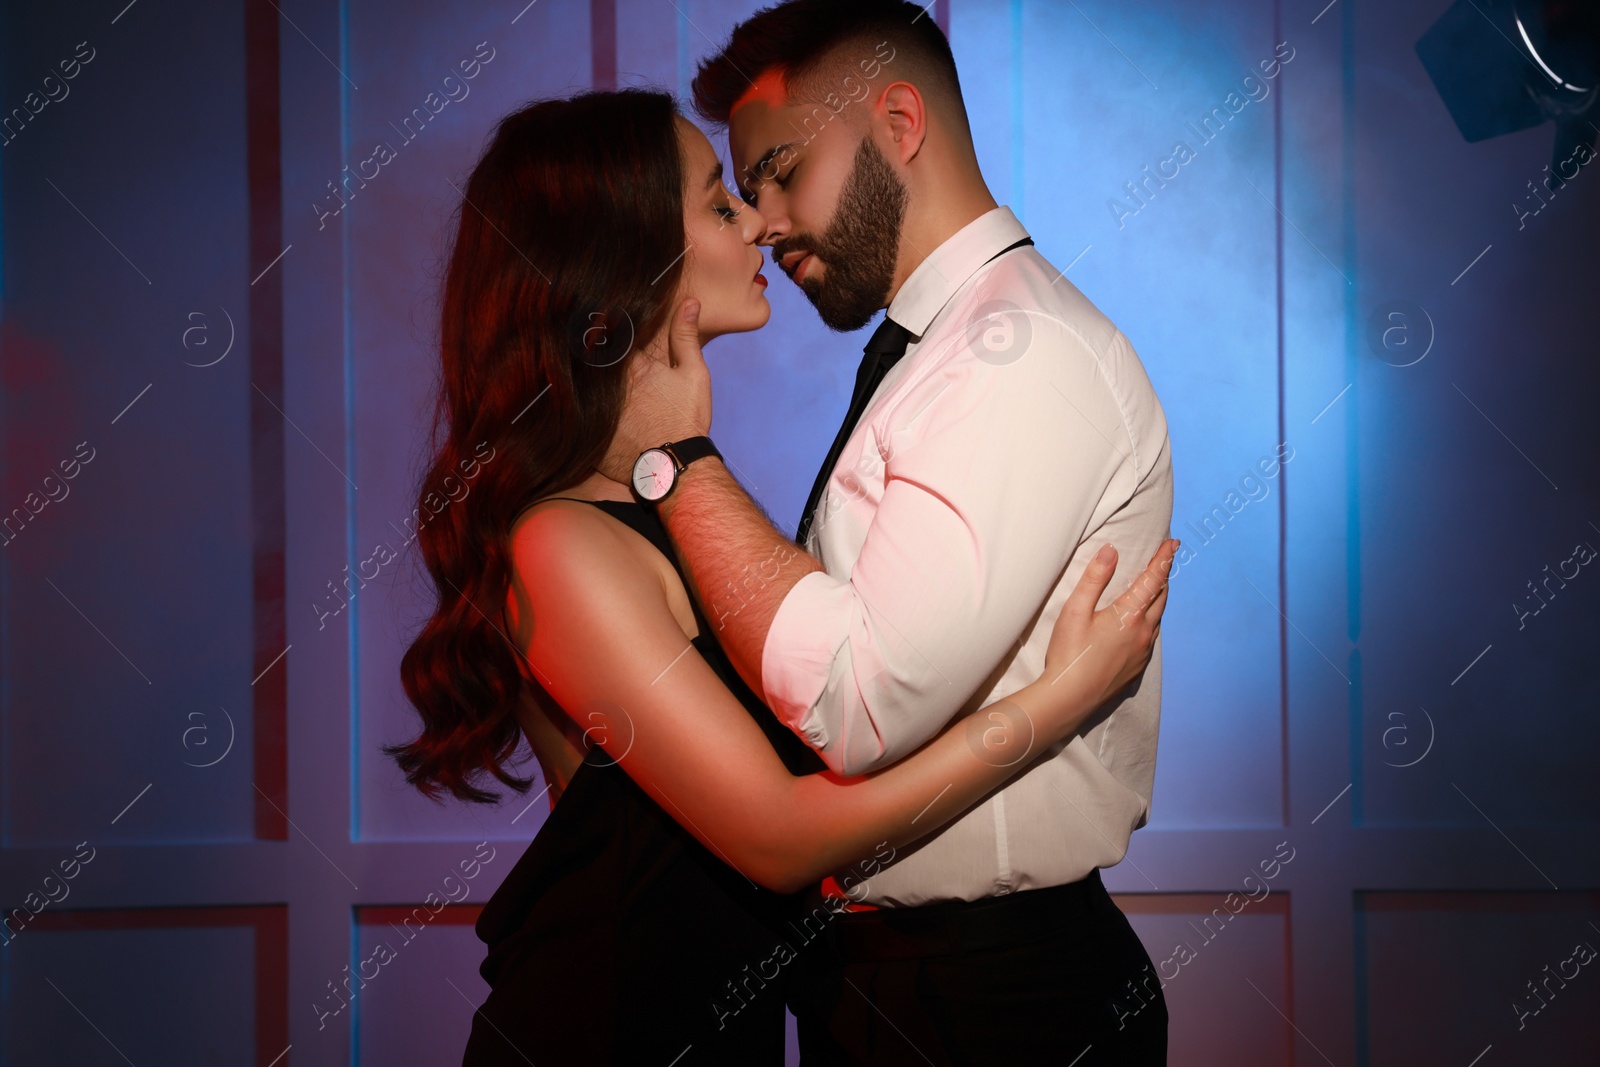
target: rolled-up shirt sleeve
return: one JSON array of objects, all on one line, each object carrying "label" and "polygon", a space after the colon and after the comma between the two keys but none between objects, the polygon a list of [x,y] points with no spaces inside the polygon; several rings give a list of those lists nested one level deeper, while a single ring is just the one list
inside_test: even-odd
[{"label": "rolled-up shirt sleeve", "polygon": [[1119,333],[1102,354],[1060,319],[1028,312],[1031,339],[1022,355],[1009,362],[985,360],[970,350],[931,353],[930,370],[893,392],[858,432],[871,433],[866,447],[881,456],[881,496],[849,575],[809,573],[789,591],[774,618],[763,649],[762,680],[773,713],[808,741],[835,772],[853,776],[899,760],[938,732],[985,684],[1035,620],[1093,522],[1130,497],[1142,474],[1130,424],[1104,359],[1133,354]]}]

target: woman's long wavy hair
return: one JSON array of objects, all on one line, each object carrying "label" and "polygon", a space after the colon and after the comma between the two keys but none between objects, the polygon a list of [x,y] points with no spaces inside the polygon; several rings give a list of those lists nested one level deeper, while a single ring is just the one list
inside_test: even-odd
[{"label": "woman's long wavy hair", "polygon": [[417,538],[438,602],[400,661],[402,686],[423,721],[420,735],[407,743],[383,746],[414,786],[435,801],[445,789],[460,799],[491,804],[501,796],[472,782],[485,772],[522,793],[533,784],[506,769],[522,738],[515,712],[531,684],[501,623],[510,577],[509,534],[514,519],[534,499],[567,489],[590,475],[605,454],[619,423],[626,390],[627,351],[657,334],[670,316],[684,267],[683,171],[672,95],[654,90],[624,89],[535,102],[503,117],[467,182],[446,269],[440,321],[440,375],[431,444],[433,454],[419,491]]}]

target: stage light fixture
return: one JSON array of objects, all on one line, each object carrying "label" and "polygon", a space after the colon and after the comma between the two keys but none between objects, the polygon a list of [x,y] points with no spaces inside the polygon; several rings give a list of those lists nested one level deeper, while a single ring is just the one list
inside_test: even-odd
[{"label": "stage light fixture", "polygon": [[1474,142],[1553,121],[1556,130],[1553,164],[1572,159],[1580,144],[1592,150],[1600,133],[1593,107],[1600,92],[1600,3],[1595,0],[1457,0],[1422,36],[1414,47],[1465,140]]}]

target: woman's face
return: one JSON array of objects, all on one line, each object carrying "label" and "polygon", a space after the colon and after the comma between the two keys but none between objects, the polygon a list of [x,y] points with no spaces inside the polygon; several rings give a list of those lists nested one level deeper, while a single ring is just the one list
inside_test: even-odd
[{"label": "woman's face", "polygon": [[699,331],[701,343],[722,334],[755,330],[765,325],[772,311],[765,292],[767,281],[760,273],[765,258],[756,242],[767,230],[762,216],[732,193],[723,181],[722,166],[705,134],[680,115],[676,118],[685,174],[684,209],[688,245],[681,288],[674,308],[690,295],[700,300]]}]

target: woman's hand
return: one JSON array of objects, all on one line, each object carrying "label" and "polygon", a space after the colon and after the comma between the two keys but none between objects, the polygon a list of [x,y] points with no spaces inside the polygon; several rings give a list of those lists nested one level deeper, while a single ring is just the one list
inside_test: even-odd
[{"label": "woman's hand", "polygon": [[[1142,673],[1149,661],[1167,598],[1167,577],[1180,541],[1170,538],[1160,545],[1146,568],[1117,599],[1098,612],[1095,607],[1114,573],[1117,556],[1113,546],[1103,546],[1084,571],[1058,618],[1047,649],[1044,676],[1035,684],[1051,708],[1080,704],[1070,694],[1087,695],[1089,701],[1083,717]],[[1058,682],[1071,684],[1070,693],[1054,693]],[[1062,723],[1067,729],[1062,736],[1076,723]]]}]

